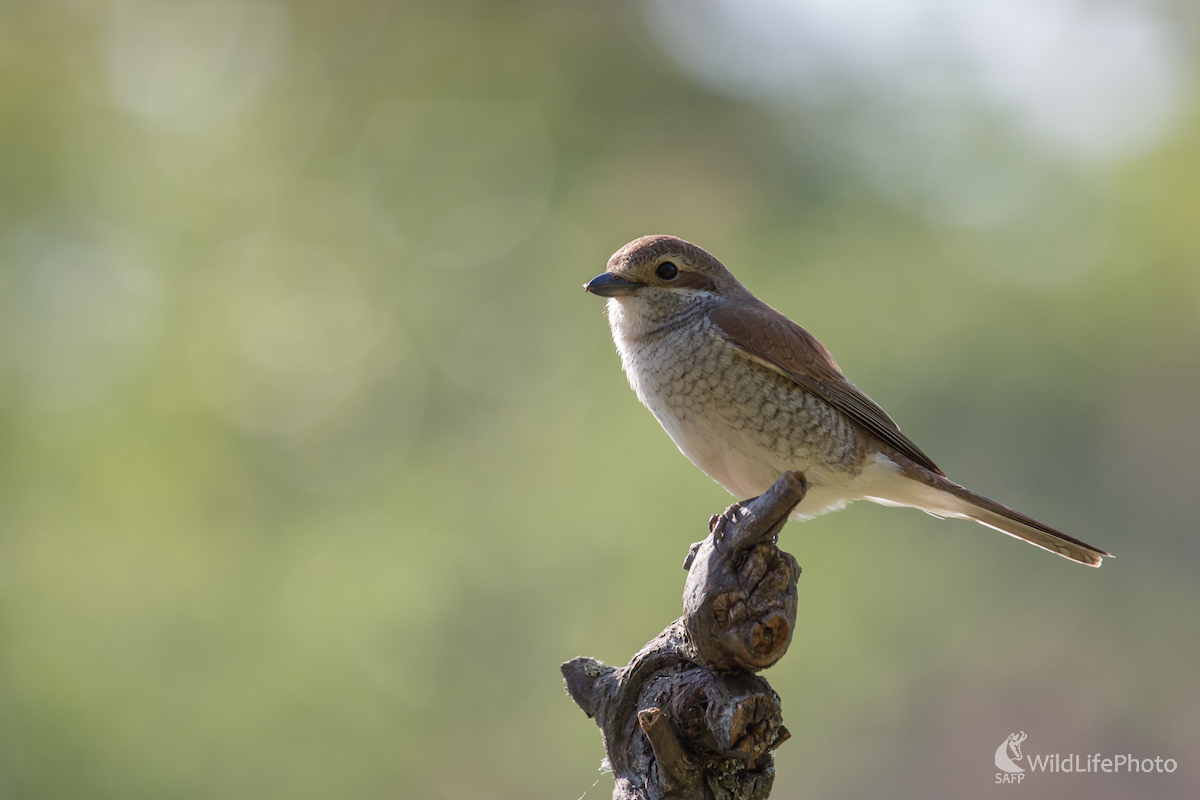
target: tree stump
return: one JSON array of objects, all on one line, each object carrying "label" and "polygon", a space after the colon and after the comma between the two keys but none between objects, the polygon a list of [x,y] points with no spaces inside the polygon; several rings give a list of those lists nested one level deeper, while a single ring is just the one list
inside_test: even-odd
[{"label": "tree stump", "polygon": [[790,736],[783,724],[779,697],[756,672],[777,663],[790,645],[797,613],[797,580],[801,570],[794,557],[775,546],[776,536],[808,488],[802,472],[788,472],[759,498],[735,504],[710,520],[710,536],[692,546],[684,565],[688,572],[683,597],[684,614],[638,652],[626,667],[616,669],[590,657],[579,657],[560,665],[569,695],[602,731],[607,758],[615,776],[614,800],[658,800],[663,797],[693,800],[766,800],[775,777],[772,751]]}]

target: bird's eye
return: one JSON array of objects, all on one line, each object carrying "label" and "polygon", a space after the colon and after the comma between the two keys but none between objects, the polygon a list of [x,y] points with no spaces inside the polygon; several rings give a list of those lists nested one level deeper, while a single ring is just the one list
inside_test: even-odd
[{"label": "bird's eye", "polygon": [[656,268],[656,276],[665,281],[673,280],[677,275],[679,271],[675,264],[669,261],[664,261]]}]

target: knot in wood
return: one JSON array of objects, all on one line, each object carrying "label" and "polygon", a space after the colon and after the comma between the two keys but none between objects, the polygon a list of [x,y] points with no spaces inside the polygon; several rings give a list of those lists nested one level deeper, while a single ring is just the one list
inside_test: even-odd
[{"label": "knot in wood", "polygon": [[773,665],[784,655],[791,641],[797,615],[797,580],[802,568],[790,554],[779,549],[773,540],[795,502],[768,505],[766,496],[753,501],[735,504],[710,523],[711,536],[693,546],[687,564],[689,573],[683,597],[684,621],[689,637],[701,659],[715,669],[759,671]]}]

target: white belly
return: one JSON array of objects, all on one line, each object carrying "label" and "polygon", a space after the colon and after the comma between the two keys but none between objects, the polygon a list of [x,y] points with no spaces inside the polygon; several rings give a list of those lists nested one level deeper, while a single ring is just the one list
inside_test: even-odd
[{"label": "white belly", "polygon": [[882,454],[877,454],[855,475],[848,475],[811,462],[779,460],[769,451],[747,449],[745,440],[729,443],[713,429],[702,426],[679,426],[674,420],[658,419],[683,454],[706,474],[741,501],[763,494],[787,470],[802,470],[809,482],[809,488],[803,500],[791,515],[792,519],[807,519],[840,509],[857,500],[869,499],[875,502],[894,494],[899,487],[910,482],[902,476],[897,465]]}]

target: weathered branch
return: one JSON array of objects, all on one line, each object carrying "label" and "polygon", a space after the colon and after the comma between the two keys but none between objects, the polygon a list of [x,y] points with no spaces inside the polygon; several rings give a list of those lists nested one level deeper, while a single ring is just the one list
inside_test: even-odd
[{"label": "weathered branch", "polygon": [[763,670],[782,658],[790,642],[797,612],[797,579],[801,569],[792,556],[775,546],[774,540],[808,487],[802,473],[790,472],[781,477],[765,494],[745,504],[736,504],[709,522],[713,536],[694,547],[685,566],[689,571],[683,598],[686,627],[703,659],[711,666],[724,670]]},{"label": "weathered branch", "polygon": [[733,505],[710,521],[711,536],[693,546],[684,567],[689,571],[684,593],[684,615],[638,652],[625,668],[612,668],[592,658],[580,657],[561,665],[568,692],[580,708],[598,723],[616,782],[614,800],[673,798],[765,800],[775,776],[772,751],[790,736],[783,725],[779,697],[756,672],[776,662],[788,648],[796,620],[798,564],[773,541],[808,487],[801,472],[785,474],[764,496]]}]

